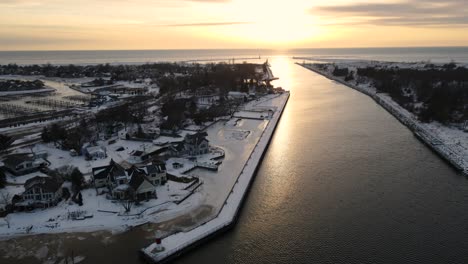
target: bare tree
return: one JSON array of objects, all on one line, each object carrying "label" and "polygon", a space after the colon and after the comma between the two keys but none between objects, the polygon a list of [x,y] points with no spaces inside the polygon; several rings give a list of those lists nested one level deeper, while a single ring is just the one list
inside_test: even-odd
[{"label": "bare tree", "polygon": [[2,192],[0,196],[2,203],[5,204],[5,209],[6,209],[11,205],[12,199],[11,194],[7,192]]},{"label": "bare tree", "polygon": [[10,224],[11,218],[10,220],[10,215],[8,215],[4,217],[5,222],[7,223],[7,227],[10,228]]},{"label": "bare tree", "polygon": [[129,187],[125,194],[125,199],[121,199],[120,202],[121,206],[124,208],[125,212],[126,213],[130,212],[131,209],[135,203],[135,201],[134,196],[135,192],[133,188]]},{"label": "bare tree", "polygon": [[121,200],[120,203],[124,209],[126,214],[127,213],[130,212],[131,209],[134,204],[134,200],[132,199],[128,199],[124,200]]}]

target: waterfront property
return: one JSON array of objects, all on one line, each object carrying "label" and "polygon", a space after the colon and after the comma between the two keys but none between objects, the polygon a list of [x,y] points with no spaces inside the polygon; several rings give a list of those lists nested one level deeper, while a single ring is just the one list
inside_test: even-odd
[{"label": "waterfront property", "polygon": [[36,176],[26,181],[24,185],[25,191],[21,196],[21,201],[14,204],[17,209],[36,208],[44,208],[56,205],[61,198],[62,194],[61,182],[49,177]]},{"label": "waterfront property", "polygon": [[169,149],[172,156],[179,157],[185,155],[194,156],[206,154],[209,152],[209,140],[206,138],[208,133],[204,132],[199,132],[195,134],[187,134],[182,142],[175,142],[170,145]]},{"label": "waterfront property", "polygon": [[[257,168],[267,148],[272,136],[289,98],[289,93],[285,93],[276,97],[274,109],[276,110],[265,128],[254,148],[245,162],[239,175],[236,176],[235,182],[227,195],[223,200],[222,206],[214,218],[194,228],[187,232],[177,232],[161,240],[157,237],[156,242],[141,250],[142,257],[149,263],[158,263],[172,260],[181,253],[209,238],[218,233],[226,230],[230,228],[234,225],[242,203],[245,198]],[[179,167],[179,164],[173,164],[173,167]]]},{"label": "waterfront property", "polygon": [[112,160],[108,166],[94,167],[92,171],[95,188],[106,188],[109,194],[112,199],[133,199],[140,200],[158,197],[157,196],[156,191],[156,187],[165,184],[167,180],[166,169],[164,162],[155,162],[149,165],[139,167],[133,166],[129,169],[125,169],[121,166]]}]

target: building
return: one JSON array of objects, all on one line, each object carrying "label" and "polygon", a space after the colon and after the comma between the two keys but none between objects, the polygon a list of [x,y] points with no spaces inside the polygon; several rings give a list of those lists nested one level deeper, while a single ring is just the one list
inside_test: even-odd
[{"label": "building", "polygon": [[187,134],[184,140],[185,147],[186,151],[187,154],[192,156],[205,154],[209,152],[209,142],[207,138],[206,140],[207,134],[206,132],[200,132],[192,135],[188,134]]},{"label": "building", "polygon": [[26,181],[24,185],[25,191],[21,196],[21,201],[16,203],[15,207],[20,209],[33,208],[46,208],[51,206],[55,206],[60,200],[62,196],[62,189],[61,187],[62,183],[53,178],[47,177],[36,176]]},{"label": "building", "polygon": [[209,142],[207,138],[207,132],[199,132],[193,135],[187,134],[182,142],[176,142],[172,143],[169,147],[170,153],[173,156],[178,157],[186,155],[195,156],[209,153]]},{"label": "building", "polygon": [[3,161],[5,169],[13,174],[17,176],[23,175],[37,171],[42,167],[46,167],[50,164],[42,158],[37,158],[30,154],[13,154],[7,156]]},{"label": "building", "polygon": [[125,175],[125,169],[121,166],[112,160],[111,160],[109,165],[105,166],[98,167],[92,168],[93,181],[95,186],[95,188],[100,188],[108,186],[109,178],[110,178],[114,179]]},{"label": "building", "polygon": [[86,158],[92,160],[103,159],[107,158],[106,148],[99,146],[89,146],[84,149],[84,153]]},{"label": "building", "polygon": [[130,199],[143,200],[157,197],[156,192],[156,187],[165,184],[167,180],[166,168],[164,162],[157,162],[152,164],[139,167],[133,166],[129,169],[124,169],[123,167],[111,160],[109,165],[92,169],[93,179],[96,188],[106,187],[109,191],[109,195],[114,199]]}]

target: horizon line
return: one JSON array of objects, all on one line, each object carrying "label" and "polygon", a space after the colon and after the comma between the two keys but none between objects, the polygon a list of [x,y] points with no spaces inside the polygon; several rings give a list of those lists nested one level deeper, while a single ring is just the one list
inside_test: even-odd
[{"label": "horizon line", "polygon": [[180,49],[182,48],[174,49],[59,49],[55,50],[51,49],[37,50],[0,50],[0,52],[56,52],[85,51],[198,51],[221,50],[260,50],[279,51],[302,50],[328,50],[351,49],[399,49],[432,48],[468,48],[468,46],[461,46],[455,45],[457,46],[380,46],[382,47],[376,46],[348,47],[334,47],[328,48],[322,47],[310,48],[205,48],[194,48]]}]

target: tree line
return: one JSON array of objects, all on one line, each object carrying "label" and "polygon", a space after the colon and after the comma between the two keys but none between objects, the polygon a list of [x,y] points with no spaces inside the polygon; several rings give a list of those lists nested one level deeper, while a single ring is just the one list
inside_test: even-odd
[{"label": "tree line", "polygon": [[[459,123],[468,120],[468,69],[464,67],[458,67],[453,62],[439,67],[429,64],[422,68],[400,68],[396,66],[383,68],[379,67],[368,67],[358,68],[356,71],[357,82],[364,82],[370,81],[378,92],[386,93],[390,95],[392,99],[408,110],[416,114],[421,121],[425,122],[438,121],[442,123]],[[333,74],[337,76],[346,76],[347,79],[352,73],[347,70],[335,68]]]}]

